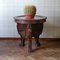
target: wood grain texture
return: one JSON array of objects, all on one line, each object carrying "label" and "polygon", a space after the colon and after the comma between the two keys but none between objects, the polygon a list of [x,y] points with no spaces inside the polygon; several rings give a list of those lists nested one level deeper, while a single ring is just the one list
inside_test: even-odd
[{"label": "wood grain texture", "polygon": [[[27,44],[28,44],[26,40],[26,46],[24,47],[22,47],[18,46],[18,45],[20,41],[21,40],[0,40],[0,60],[60,60],[60,42],[56,41],[50,41],[46,42],[48,41],[42,41],[41,39],[41,47],[37,50],[31,53],[28,53],[27,51]],[[33,39],[33,48],[35,48],[34,41]]]}]

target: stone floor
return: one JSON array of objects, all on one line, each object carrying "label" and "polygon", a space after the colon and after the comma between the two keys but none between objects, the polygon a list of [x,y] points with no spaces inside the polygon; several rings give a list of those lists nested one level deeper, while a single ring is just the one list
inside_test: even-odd
[{"label": "stone floor", "polygon": [[33,40],[33,49],[36,51],[29,53],[28,50],[28,42],[26,42],[26,46],[24,47],[19,47],[18,45],[20,41],[18,40],[13,41],[15,40],[0,40],[0,60],[60,60],[60,42],[58,41],[59,42],[55,41],[41,41],[41,45],[37,50],[36,48],[34,43],[35,43]]}]

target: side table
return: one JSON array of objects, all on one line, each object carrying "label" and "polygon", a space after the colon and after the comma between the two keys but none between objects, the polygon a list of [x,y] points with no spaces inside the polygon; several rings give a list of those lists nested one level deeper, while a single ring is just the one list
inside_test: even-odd
[{"label": "side table", "polygon": [[34,18],[35,19],[27,19],[26,20],[25,15],[20,15],[22,16],[16,16],[14,17],[15,21],[17,24],[17,29],[18,33],[21,37],[21,41],[20,45],[25,46],[25,40],[27,39],[29,41],[28,50],[30,53],[32,50],[32,37],[35,37],[37,46],[40,46],[39,37],[39,36],[42,32],[43,30],[43,26],[44,22],[46,22],[47,17],[43,16],[36,15]]}]

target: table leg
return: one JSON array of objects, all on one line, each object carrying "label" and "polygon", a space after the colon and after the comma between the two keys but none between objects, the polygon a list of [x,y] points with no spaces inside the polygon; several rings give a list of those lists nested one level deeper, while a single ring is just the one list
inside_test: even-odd
[{"label": "table leg", "polygon": [[38,48],[40,45],[41,45],[39,39],[39,35],[36,35],[35,38],[36,44]]},{"label": "table leg", "polygon": [[21,39],[21,43],[20,41],[19,46],[25,46],[25,37],[21,34],[20,33]]},{"label": "table leg", "polygon": [[25,38],[21,38],[21,43],[20,41],[19,46],[25,46]]},{"label": "table leg", "polygon": [[28,24],[28,36],[27,36],[29,43],[28,47],[28,51],[31,52],[32,50],[32,36],[31,31],[32,33],[31,29],[32,31],[31,26],[32,25]]},{"label": "table leg", "polygon": [[31,52],[32,50],[32,41],[33,40],[29,39],[28,51]]}]

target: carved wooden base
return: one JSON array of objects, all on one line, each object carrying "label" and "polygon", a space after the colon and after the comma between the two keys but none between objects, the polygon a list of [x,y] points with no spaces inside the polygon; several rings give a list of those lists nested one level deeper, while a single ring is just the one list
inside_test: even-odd
[{"label": "carved wooden base", "polygon": [[40,46],[39,37],[39,36],[42,32],[43,28],[43,24],[19,24],[18,22],[17,27],[18,33],[20,34],[21,38],[21,44],[20,42],[19,46],[25,46],[25,40],[27,39],[29,41],[28,50],[30,53],[32,50],[32,37],[34,36],[35,37],[36,45],[36,46]]}]

